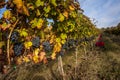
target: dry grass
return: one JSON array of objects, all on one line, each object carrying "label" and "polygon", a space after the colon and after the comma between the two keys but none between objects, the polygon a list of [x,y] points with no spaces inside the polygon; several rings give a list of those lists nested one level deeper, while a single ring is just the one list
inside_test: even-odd
[{"label": "dry grass", "polygon": [[[85,50],[81,48],[76,52],[78,53],[77,62],[77,68],[76,65],[76,58],[75,51],[69,51],[63,58],[62,56],[63,64],[63,69],[65,74],[64,78],[66,79],[64,80],[120,80],[120,48],[119,50],[120,46],[117,43],[113,41],[113,37],[109,36],[111,37],[105,35],[104,37],[105,45],[105,49],[100,49],[93,47],[91,50],[90,46],[86,47],[86,52],[83,51]],[[17,67],[17,69],[12,71],[12,72],[3,79],[0,79],[1,80],[63,80],[63,76],[60,72],[58,68],[58,60],[57,60],[50,62],[51,63],[45,65],[41,64],[32,65],[24,66],[20,65],[22,66]],[[76,69],[76,73],[75,75],[75,71]]]}]

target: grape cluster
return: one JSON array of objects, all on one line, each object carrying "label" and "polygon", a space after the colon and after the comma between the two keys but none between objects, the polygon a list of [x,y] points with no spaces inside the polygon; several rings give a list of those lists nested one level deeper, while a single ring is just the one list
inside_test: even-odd
[{"label": "grape cluster", "polygon": [[68,50],[69,49],[67,41],[66,43],[62,45],[62,49],[64,49]]},{"label": "grape cluster", "polygon": [[70,39],[66,42],[66,43],[62,45],[62,49],[68,50],[72,48],[77,46],[78,44],[79,46],[79,41],[78,40]]},{"label": "grape cluster", "polygon": [[59,53],[60,56],[64,56],[65,52],[64,49],[61,49],[61,51]]},{"label": "grape cluster", "polygon": [[36,37],[32,39],[33,48],[34,47],[36,48],[40,46],[40,38],[38,37]]},{"label": "grape cluster", "polygon": [[74,47],[75,45],[75,40],[74,39],[70,39],[69,41],[68,39],[68,46],[70,47]]},{"label": "grape cluster", "polygon": [[22,43],[15,43],[13,48],[15,56],[18,56],[22,54],[22,52],[23,48],[24,48]]},{"label": "grape cluster", "polygon": [[11,35],[10,41],[11,40],[13,42],[17,42],[17,41],[19,37],[19,33],[16,31],[14,31]]},{"label": "grape cluster", "polygon": [[52,50],[52,48],[49,42],[47,41],[46,41],[42,43],[43,46],[45,51],[48,52]]}]

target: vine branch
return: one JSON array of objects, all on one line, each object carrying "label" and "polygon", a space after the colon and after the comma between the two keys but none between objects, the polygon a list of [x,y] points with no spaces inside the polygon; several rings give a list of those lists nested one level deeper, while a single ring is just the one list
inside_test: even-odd
[{"label": "vine branch", "polygon": [[15,23],[13,25],[11,30],[10,31],[10,32],[8,36],[7,45],[7,55],[8,65],[10,65],[11,64],[10,59],[10,38],[13,31],[16,26],[17,22],[18,24],[19,19],[17,19]]}]

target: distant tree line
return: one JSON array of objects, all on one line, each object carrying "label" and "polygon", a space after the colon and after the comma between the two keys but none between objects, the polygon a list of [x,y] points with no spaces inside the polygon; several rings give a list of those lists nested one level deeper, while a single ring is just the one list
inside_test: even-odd
[{"label": "distant tree line", "polygon": [[104,32],[107,33],[116,35],[120,35],[120,23],[117,24],[119,25],[112,27],[108,27],[104,29]]}]

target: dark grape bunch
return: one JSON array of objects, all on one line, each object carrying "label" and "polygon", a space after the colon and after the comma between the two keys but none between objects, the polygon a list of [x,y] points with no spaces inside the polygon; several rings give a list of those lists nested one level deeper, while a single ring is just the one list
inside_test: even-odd
[{"label": "dark grape bunch", "polygon": [[49,42],[47,41],[43,42],[42,44],[44,48],[44,50],[48,52],[52,50],[52,48]]},{"label": "dark grape bunch", "polygon": [[70,39],[68,42],[68,45],[71,49],[71,47],[75,47],[75,40],[74,39]]},{"label": "dark grape bunch", "polygon": [[17,42],[19,37],[19,33],[16,31],[14,31],[11,35],[10,41],[11,40],[13,42]]},{"label": "dark grape bunch", "polygon": [[64,48],[63,50],[62,48],[61,51],[59,53],[60,56],[64,56],[65,52]]},{"label": "dark grape bunch", "polygon": [[13,48],[15,56],[18,56],[22,54],[22,51],[24,47],[23,48],[23,43],[15,43]]},{"label": "dark grape bunch", "polygon": [[36,37],[32,39],[33,48],[34,47],[36,48],[40,46],[40,38],[38,37]]},{"label": "dark grape bunch", "polygon": [[67,51],[69,49],[68,44],[68,42],[66,42],[66,43],[62,45],[62,49],[66,49]]}]

